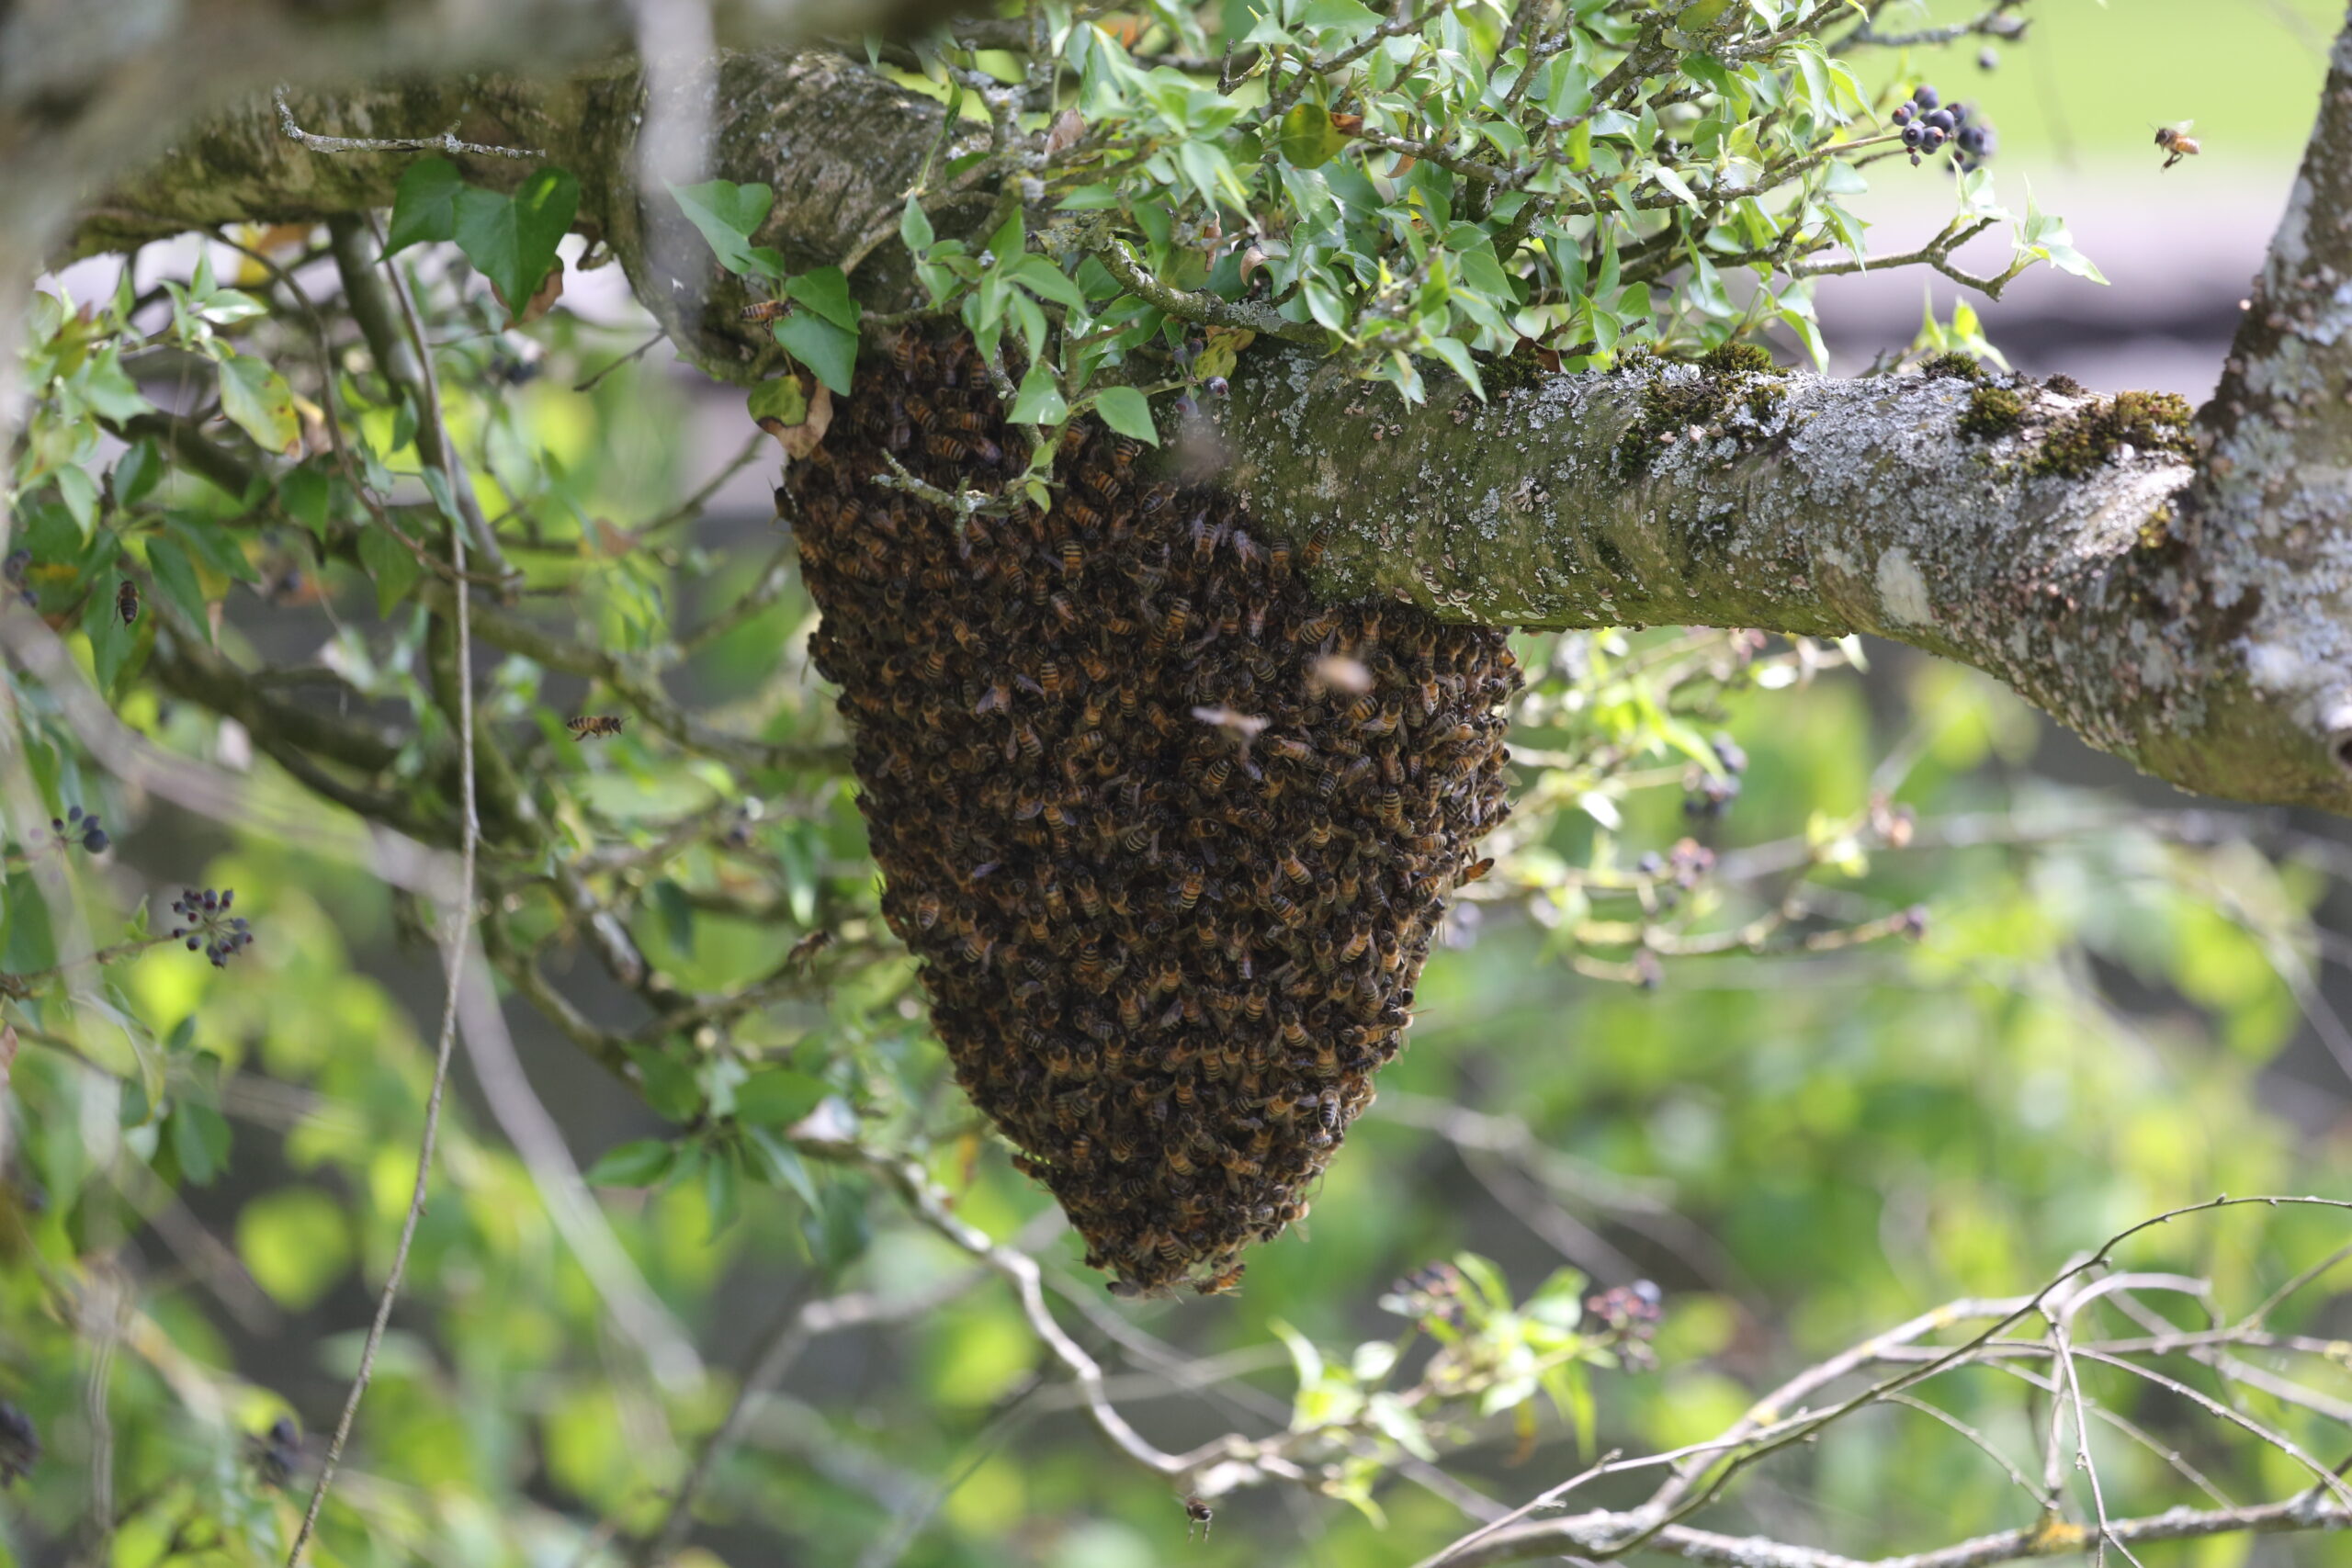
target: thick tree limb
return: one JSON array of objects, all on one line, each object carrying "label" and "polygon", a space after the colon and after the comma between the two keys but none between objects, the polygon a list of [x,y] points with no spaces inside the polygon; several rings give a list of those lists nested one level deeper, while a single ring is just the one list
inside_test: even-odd
[{"label": "thick tree limb", "polygon": [[[1958,378],[1758,379],[1649,363],[1608,376],[1552,377],[1485,404],[1445,388],[1423,409],[1319,373],[1306,351],[1271,346],[1247,355],[1202,450],[1272,528],[1322,538],[1332,592],[1407,596],[1453,617],[1541,627],[1645,623],[1738,625],[1800,634],[1876,633],[1987,669],[2087,739],[2186,788],[2238,798],[2352,808],[2352,310],[2334,291],[2352,272],[2352,55],[2338,44],[2318,138],[2198,449],[2098,445],[2075,474],[2042,471],[2047,443],[2092,408],[2085,399],[2024,386],[2020,426],[1990,442],[1960,432],[1974,388]],[[455,120],[469,141],[542,146],[582,181],[582,223],[618,253],[637,290],[691,359],[732,380],[765,374],[774,351],[739,321],[734,279],[657,276],[647,255],[698,254],[652,243],[676,205],[637,190],[631,135],[643,96],[634,67],[616,64],[554,83],[446,82],[294,102],[306,127],[340,132],[431,132]],[[711,173],[775,186],[777,206],[761,238],[798,268],[842,259],[893,214],[939,131],[938,107],[836,53],[726,54],[716,72],[707,164]],[[321,218],[388,200],[400,159],[321,156],[283,137],[269,102],[259,97],[222,118],[96,209],[73,242],[76,250],[241,218]],[[887,245],[856,276],[862,299],[877,310],[909,304],[902,258]],[[518,178],[512,159],[479,159],[470,178]]]}]

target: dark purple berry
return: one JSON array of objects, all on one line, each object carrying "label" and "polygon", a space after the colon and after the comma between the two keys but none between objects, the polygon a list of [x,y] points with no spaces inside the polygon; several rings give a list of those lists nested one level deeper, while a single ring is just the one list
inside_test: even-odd
[{"label": "dark purple berry", "polygon": [[1747,755],[1736,740],[1727,735],[1716,735],[1711,741],[1711,748],[1726,772],[1735,774],[1744,773],[1748,765]]},{"label": "dark purple berry", "polygon": [[1924,133],[1923,145],[1925,151],[1933,152],[1943,146],[1948,139],[1946,132],[1940,129],[1933,127],[1927,127]]},{"label": "dark purple berry", "polygon": [[1180,396],[1174,407],[1181,417],[1189,418],[1198,417],[1200,410],[1197,402],[1189,393]]},{"label": "dark purple berry", "polygon": [[1206,389],[1214,397],[1224,398],[1229,395],[1229,384],[1227,378],[1220,376],[1209,378],[1205,383]]},{"label": "dark purple berry", "polygon": [[1913,100],[1924,110],[1935,109],[1940,103],[1939,94],[1933,86],[1923,84],[1917,87],[1912,96]]},{"label": "dark purple berry", "polygon": [[52,818],[50,822],[53,831],[62,833],[67,826],[63,818]]},{"label": "dark purple berry", "polygon": [[102,829],[93,827],[83,836],[82,844],[87,853],[96,854],[104,852],[110,845],[110,839]]},{"label": "dark purple berry", "polygon": [[189,936],[186,941],[186,947],[190,951],[198,951],[202,945],[200,939],[195,936]]},{"label": "dark purple berry", "polygon": [[1917,113],[1917,106],[1907,101],[1895,107],[1890,116],[1892,123],[1898,127],[1908,124]]},{"label": "dark purple berry", "polygon": [[13,1404],[0,1400],[0,1487],[6,1487],[28,1473],[40,1460],[42,1449],[37,1429],[29,1416]]},{"label": "dark purple berry", "polygon": [[1949,133],[1956,128],[1957,122],[1954,116],[1948,110],[1939,108],[1923,116],[1923,122],[1927,125]]},{"label": "dark purple berry", "polygon": [[1907,148],[1916,150],[1921,146],[1926,133],[1925,128],[1915,123],[1904,127],[1901,135],[1902,143]]},{"label": "dark purple berry", "polygon": [[85,815],[83,808],[77,805],[70,807],[67,815],[67,819],[73,821],[79,821]]}]

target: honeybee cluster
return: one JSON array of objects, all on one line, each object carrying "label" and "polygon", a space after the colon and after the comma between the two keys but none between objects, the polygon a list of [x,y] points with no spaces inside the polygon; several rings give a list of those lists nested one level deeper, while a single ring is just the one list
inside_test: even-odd
[{"label": "honeybee cluster", "polygon": [[1371,1074],[1397,1053],[1432,931],[1481,835],[1505,814],[1502,704],[1520,679],[1500,632],[1441,624],[1407,606],[1320,604],[1304,576],[1309,550],[1263,536],[1228,497],[1150,476],[1130,440],[1074,427],[1057,466],[1053,508],[967,520],[872,481],[896,459],[917,478],[947,491],[998,488],[1023,462],[969,339],[909,330],[859,370],[859,392],[786,486],[807,582],[823,615],[812,653],[842,692],[888,920],[923,963],[935,1023],[965,1089],[1023,1153],[1018,1163],[1050,1189],[1120,1292],[1231,1285],[1239,1250],[1306,1213],[1305,1191],[1372,1096]]}]

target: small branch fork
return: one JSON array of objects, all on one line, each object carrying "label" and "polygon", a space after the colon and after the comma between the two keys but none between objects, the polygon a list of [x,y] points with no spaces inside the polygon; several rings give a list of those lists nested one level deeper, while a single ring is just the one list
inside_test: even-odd
[{"label": "small branch fork", "polygon": [[273,94],[283,135],[312,151],[324,153],[377,153],[429,152],[537,161],[548,156],[543,150],[469,142],[458,138],[454,123],[438,136],[420,138],[349,138],[328,136],[305,130],[298,124],[288,100],[288,89],[281,85]]},{"label": "small branch fork", "polygon": [[[2261,1327],[2277,1295],[2235,1326],[2104,1342],[2076,1340],[2073,1325],[2082,1309],[2107,1297],[2140,1315],[2128,1292],[2156,1290],[2210,1298],[2204,1281],[2166,1274],[2102,1274],[2118,1247],[2135,1235],[2185,1216],[2225,1208],[2304,1206],[2352,1211],[2352,1201],[2286,1196],[2222,1197],[2167,1212],[2119,1233],[2028,1297],[1952,1302],[1804,1370],[1756,1404],[1737,1423],[1712,1440],[1646,1459],[1604,1461],[1428,1558],[1419,1568],[1467,1568],[1572,1553],[1611,1560],[1641,1551],[1739,1568],[1976,1568],[2028,1559],[2115,1550],[2129,1562],[2138,1543],[2235,1534],[2352,1529],[2352,1486],[2283,1434],[2126,1357],[2132,1354],[2207,1352],[2222,1344],[2283,1348]],[[2001,1367],[2021,1356],[2052,1360],[2052,1377],[2030,1380],[2052,1395],[2044,1477],[2038,1488],[1995,1451],[2005,1472],[2034,1493],[2045,1514],[2035,1525],[1870,1563],[1831,1551],[1754,1538],[1735,1538],[1690,1528],[1680,1521],[1719,1498],[1736,1473],[1770,1453],[1811,1438],[1831,1424],[1875,1404],[1917,1404],[1907,1391],[1937,1375],[1971,1364]],[[2085,1395],[2075,1366],[2085,1360],[2123,1371],[2166,1390],[2284,1453],[2313,1476],[2312,1487],[2291,1498],[2262,1505],[2175,1509],[2143,1517],[2110,1518],[2086,1439],[2088,1415],[2110,1416]],[[1596,1510],[1538,1524],[1527,1521],[1596,1479],[1662,1464],[1670,1473],[1641,1507],[1626,1511]],[[2098,1517],[2087,1526],[2060,1517],[2066,1469],[2083,1471]],[[1866,1368],[1891,1364],[1902,1368],[1816,1411],[1801,1402]],[[1923,1346],[1929,1336],[1965,1322],[1990,1323],[1958,1346]],[[2010,1330],[2038,1317],[2045,1333],[2033,1338],[2009,1337]],[[1994,1451],[1973,1429],[1958,1428],[1979,1447]],[[2316,1268],[2297,1277],[2298,1288],[2318,1276]]]}]

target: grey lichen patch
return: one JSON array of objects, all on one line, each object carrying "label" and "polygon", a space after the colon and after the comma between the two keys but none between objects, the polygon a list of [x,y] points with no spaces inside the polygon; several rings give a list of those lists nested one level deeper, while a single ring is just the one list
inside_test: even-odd
[{"label": "grey lichen patch", "polygon": [[2036,477],[2056,476],[2078,479],[2090,475],[2128,445],[2135,453],[2193,457],[2196,451],[2188,429],[2193,411],[2178,394],[2127,391],[2079,409],[2052,430],[2028,467]]},{"label": "grey lichen patch", "polygon": [[1727,344],[1713,351],[1696,366],[1640,362],[1627,373],[1645,376],[1637,412],[1617,445],[1616,457],[1620,475],[1632,479],[1653,468],[1658,459],[1680,442],[1713,450],[1726,440],[1732,444],[1726,457],[1746,450],[1775,423],[1788,394],[1779,371],[1763,351],[1748,344]]}]

